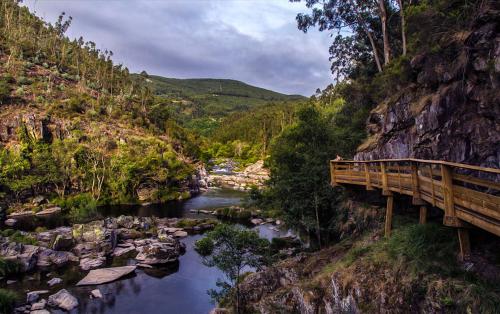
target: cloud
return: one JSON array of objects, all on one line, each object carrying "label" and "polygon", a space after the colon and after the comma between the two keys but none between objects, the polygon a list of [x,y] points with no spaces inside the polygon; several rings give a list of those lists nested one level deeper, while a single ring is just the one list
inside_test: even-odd
[{"label": "cloud", "polygon": [[331,40],[327,33],[309,32],[306,36],[296,28],[295,15],[306,8],[300,3],[290,3],[286,0],[179,0],[157,1],[43,1],[29,0],[24,3],[39,16],[52,23],[62,11],[73,17],[73,23],[68,32],[68,36],[77,38],[81,36],[96,43],[99,48],[114,51],[114,61],[125,64],[133,73],[145,70],[149,73],[168,77],[187,78],[228,78],[240,80],[250,84],[286,93],[312,95],[317,87],[324,87],[333,81],[329,71],[328,50]]}]

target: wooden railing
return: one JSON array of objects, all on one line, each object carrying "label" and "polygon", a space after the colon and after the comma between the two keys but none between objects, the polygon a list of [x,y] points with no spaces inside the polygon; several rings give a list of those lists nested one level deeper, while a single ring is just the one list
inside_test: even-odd
[{"label": "wooden railing", "polygon": [[[386,220],[386,234],[390,235],[390,227],[392,214],[393,192],[413,197],[413,205],[420,205],[420,222],[425,222],[428,204],[443,210],[444,216],[443,223],[448,226],[463,228],[473,225],[500,236],[500,169],[488,168],[450,162],[414,159],[387,159],[383,160],[359,161],[330,161],[332,187],[341,184],[352,184],[366,186],[366,190],[381,189],[383,194],[388,197],[388,202]],[[461,242],[469,239],[462,238],[459,230],[460,243],[467,246],[469,244]]]}]

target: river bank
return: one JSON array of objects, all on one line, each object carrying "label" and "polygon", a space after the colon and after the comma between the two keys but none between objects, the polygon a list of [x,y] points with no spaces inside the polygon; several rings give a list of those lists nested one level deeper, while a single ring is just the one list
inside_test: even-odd
[{"label": "river bank", "polygon": [[[14,278],[3,278],[2,286],[18,293],[18,305],[25,303],[27,291],[46,290],[50,292],[40,297],[44,299],[64,288],[78,300],[78,306],[70,313],[86,313],[96,311],[110,313],[140,312],[146,309],[148,313],[162,313],[162,309],[168,308],[177,313],[208,313],[213,306],[206,291],[215,287],[216,278],[223,276],[217,269],[206,267],[192,246],[203,235],[190,232],[177,240],[180,246],[185,247],[185,253],[177,256],[177,262],[169,263],[151,268],[137,268],[135,272],[117,281],[96,286],[78,287],[74,285],[88,273],[82,270],[79,264],[70,262],[63,266],[46,269],[35,269]],[[103,210],[102,215],[112,217],[118,214],[129,214],[138,217],[149,217],[156,216],[160,219],[172,221],[186,219],[206,219],[213,216],[198,211],[210,211],[222,207],[239,205],[245,194],[234,190],[210,189],[208,192],[180,203],[159,205],[110,207]],[[113,267],[137,264],[136,251],[131,251],[122,255],[106,259],[101,267]],[[280,230],[270,224],[263,224],[253,227],[262,236],[269,239],[288,235],[286,230]],[[97,287],[102,294],[103,298],[91,298],[90,293]],[[63,281],[50,287],[48,283],[52,278],[59,278]],[[55,314],[59,311],[52,307]]]}]

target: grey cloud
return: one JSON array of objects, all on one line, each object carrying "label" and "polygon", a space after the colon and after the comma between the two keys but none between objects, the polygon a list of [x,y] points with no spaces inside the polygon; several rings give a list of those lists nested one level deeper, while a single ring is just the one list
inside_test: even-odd
[{"label": "grey cloud", "polygon": [[[212,1],[38,1],[31,0],[26,3],[31,9],[35,8],[40,16],[45,16],[48,21],[53,22],[62,10],[75,18],[68,35],[74,37],[82,36],[97,43],[100,48],[112,50],[115,54],[115,61],[122,63],[134,72],[145,70],[149,73],[170,77],[189,78],[201,77],[228,78],[240,80],[251,84],[286,93],[311,95],[317,87],[323,87],[333,81],[329,72],[328,49],[330,41],[327,35],[314,32],[304,35],[295,27],[294,12],[287,15],[282,27],[271,29],[262,36],[253,36],[238,30],[239,26],[214,19],[212,15],[222,8]],[[261,23],[258,11],[267,9],[280,10],[275,7],[269,8],[267,1],[255,1],[255,20],[251,23]],[[276,18],[283,19],[284,14],[277,14]],[[244,25],[251,29],[253,25]]]}]

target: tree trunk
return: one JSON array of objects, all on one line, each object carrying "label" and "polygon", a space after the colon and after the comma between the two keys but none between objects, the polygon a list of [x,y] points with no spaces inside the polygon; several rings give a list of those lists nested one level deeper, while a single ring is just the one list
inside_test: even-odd
[{"label": "tree trunk", "polygon": [[401,26],[402,46],[402,54],[404,57],[407,53],[406,37],[405,24],[405,18],[404,11],[403,0],[398,0],[398,2],[400,10],[400,20]]},{"label": "tree trunk", "polygon": [[352,0],[350,0],[350,2],[356,14],[356,15],[358,22],[361,26],[365,32],[370,42],[374,56],[375,61],[379,72],[382,72],[382,68],[379,55],[378,56],[378,51],[371,31],[368,28],[358,9],[357,4]]},{"label": "tree trunk", "polygon": [[315,192],[314,197],[314,203],[316,218],[316,229],[318,241],[320,249],[322,248],[321,238],[321,234],[319,218],[318,203],[318,196]]},{"label": "tree trunk", "polygon": [[384,65],[387,65],[390,61],[390,47],[389,36],[387,28],[387,14],[385,6],[384,0],[378,0],[379,7],[379,11],[381,20],[383,39],[384,62]]}]

